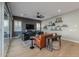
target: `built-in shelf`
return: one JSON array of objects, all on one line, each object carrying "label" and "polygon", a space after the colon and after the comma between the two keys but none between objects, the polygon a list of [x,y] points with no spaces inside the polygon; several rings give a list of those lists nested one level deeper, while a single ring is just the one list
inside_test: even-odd
[{"label": "built-in shelf", "polygon": [[[44,26],[43,29],[47,29],[45,30],[49,29],[50,26],[52,28],[49,30],[54,31],[62,31],[63,26],[64,27],[68,27],[68,25],[64,24],[61,23],[63,23],[62,18],[63,17],[60,17],[56,18],[56,20],[54,22],[50,21],[49,24]],[[58,25],[59,22],[61,24],[63,25]]]}]

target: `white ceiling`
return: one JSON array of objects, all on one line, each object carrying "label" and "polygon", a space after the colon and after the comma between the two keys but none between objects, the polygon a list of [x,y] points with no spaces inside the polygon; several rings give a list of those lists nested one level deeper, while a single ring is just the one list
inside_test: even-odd
[{"label": "white ceiling", "polygon": [[[50,18],[59,14],[58,11],[59,8],[61,10],[60,14],[66,13],[71,11],[79,9],[79,2],[10,2],[8,3],[11,9],[13,15],[18,16],[31,18],[39,20],[44,20],[48,18]],[[40,18],[36,18],[36,14],[38,11],[43,15],[46,17],[39,19]]]}]

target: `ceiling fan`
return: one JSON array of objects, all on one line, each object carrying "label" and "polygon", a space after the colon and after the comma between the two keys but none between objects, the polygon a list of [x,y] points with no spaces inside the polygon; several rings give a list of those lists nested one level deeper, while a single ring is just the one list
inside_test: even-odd
[{"label": "ceiling fan", "polygon": [[42,16],[38,11],[36,17],[39,18],[44,18],[43,14]]}]

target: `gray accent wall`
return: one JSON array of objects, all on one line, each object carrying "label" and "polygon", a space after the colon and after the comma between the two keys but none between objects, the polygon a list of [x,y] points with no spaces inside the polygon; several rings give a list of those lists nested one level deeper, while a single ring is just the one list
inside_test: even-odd
[{"label": "gray accent wall", "polygon": [[23,20],[22,23],[22,30],[25,30],[26,28],[26,24],[33,24],[35,29],[36,29],[36,23],[38,22],[34,21],[28,20]]},{"label": "gray accent wall", "polygon": [[22,21],[22,30],[25,30],[26,28],[26,24],[33,24],[35,27],[36,30],[36,23],[41,23],[41,21],[28,18],[23,18],[15,16],[14,15],[14,20],[18,20]]}]

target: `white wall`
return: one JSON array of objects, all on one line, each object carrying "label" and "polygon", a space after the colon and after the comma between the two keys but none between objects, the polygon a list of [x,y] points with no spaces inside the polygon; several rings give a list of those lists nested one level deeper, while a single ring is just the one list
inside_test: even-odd
[{"label": "white wall", "polygon": [[42,22],[42,29],[43,31],[52,32],[57,32],[62,35],[62,36],[66,38],[70,38],[71,41],[74,41],[79,42],[79,10],[77,11],[76,11],[62,15],[61,16],[63,19],[63,24],[67,24],[68,26],[68,27],[63,29],[63,31],[55,31],[45,30],[44,31],[43,26],[49,23],[49,21],[53,21],[57,18],[55,17],[51,19],[46,20]]}]

